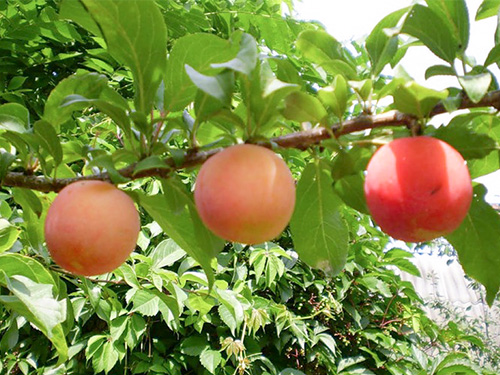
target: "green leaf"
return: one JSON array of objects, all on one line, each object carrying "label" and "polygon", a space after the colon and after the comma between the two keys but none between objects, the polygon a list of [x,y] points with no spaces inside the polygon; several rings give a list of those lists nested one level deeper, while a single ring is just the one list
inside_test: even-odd
[{"label": "green leaf", "polygon": [[150,255],[153,262],[153,267],[160,268],[170,266],[185,256],[186,252],[176,244],[174,240],[170,239],[167,239],[159,243]]},{"label": "green leaf", "polygon": [[447,27],[456,38],[459,43],[458,47],[460,51],[466,51],[469,41],[470,28],[468,11],[466,1],[462,0],[445,1],[439,0],[426,0],[429,7],[431,9],[447,24]]},{"label": "green leaf", "polygon": [[210,373],[215,374],[215,370],[220,364],[222,359],[221,355],[219,351],[211,350],[204,350],[200,355],[200,361],[201,363]]},{"label": "green leaf", "polygon": [[92,33],[97,36],[102,37],[99,27],[86,10],[82,3],[83,2],[71,0],[63,0],[60,5],[59,12],[60,19],[68,19],[73,21],[84,28]]},{"label": "green leaf", "polygon": [[136,110],[147,113],[151,110],[157,90],[163,78],[166,62],[167,31],[162,14],[154,0],[143,0],[139,2],[133,2],[92,0],[81,0],[88,11],[101,30],[106,42],[110,54],[123,64],[131,69],[134,80]]},{"label": "green leaf", "polygon": [[347,108],[348,102],[348,89],[346,81],[342,75],[337,75],[334,80],[331,86],[323,88],[318,91],[318,96],[324,105],[329,106],[335,115],[340,119],[342,119]]},{"label": "green leaf", "polygon": [[137,163],[134,169],[133,175],[134,174],[135,175],[143,171],[153,169],[168,169],[170,168],[165,162],[163,159],[156,155],[154,155],[146,158]]},{"label": "green leaf", "polygon": [[187,64],[201,74],[212,74],[218,72],[210,65],[216,63],[225,62],[235,57],[239,51],[238,45],[222,39],[212,34],[192,34],[181,38],[176,41],[169,55],[165,80],[165,88],[164,105],[166,110],[173,111],[183,110],[186,105],[193,101],[196,95],[197,88],[193,83],[186,72],[185,67]]},{"label": "green leaf", "polygon": [[500,44],[497,44],[491,49],[485,61],[484,66],[485,67],[487,67],[492,64],[497,63],[497,65],[500,61]]},{"label": "green leaf", "polygon": [[442,75],[452,76],[456,75],[454,70],[451,66],[443,65],[435,65],[430,67],[425,71],[425,79],[428,79],[432,77]]},{"label": "green leaf", "polygon": [[213,271],[211,267],[211,261],[222,249],[224,245],[224,241],[213,235],[202,223],[199,217],[191,195],[187,193],[183,184],[174,178],[164,181],[164,191],[162,195],[149,196],[138,193],[140,205],[145,209],[162,228],[167,235],[174,240],[177,244],[200,264],[207,275],[210,284],[213,284]]},{"label": "green leaf", "polygon": [[21,315],[33,324],[52,342],[58,353],[59,357],[58,364],[64,363],[67,360],[68,350],[63,329],[61,324],[66,320],[66,301],[58,301],[54,298],[53,293],[54,285],[38,283],[24,276],[18,275],[13,275],[9,277],[3,270],[0,270],[5,285],[13,295],[6,296],[0,295],[0,301],[7,308]]},{"label": "green leaf", "polygon": [[470,75],[458,77],[458,80],[472,102],[477,103],[481,100],[488,91],[492,80],[492,77],[490,73],[483,73],[476,75]]},{"label": "green leaf", "polygon": [[191,356],[200,356],[203,352],[209,348],[209,345],[205,337],[199,336],[190,336],[185,339],[181,342],[180,347],[181,353]]},{"label": "green leaf", "polygon": [[19,229],[11,224],[6,220],[2,218],[0,221],[0,253],[10,249],[18,238],[20,231]]},{"label": "green leaf", "polygon": [[74,111],[81,110],[87,107],[87,103],[76,102],[69,104],[65,103],[67,97],[71,95],[79,95],[89,99],[98,99],[103,91],[107,86],[107,80],[105,76],[94,73],[83,73],[73,75],[60,81],[50,94],[45,104],[44,115],[43,119],[50,123],[58,129],[61,124],[68,120]]},{"label": "green leaf", "polygon": [[406,18],[401,30],[401,32],[408,34],[417,38],[432,51],[435,55],[452,64],[459,49],[458,43],[448,25],[442,20],[442,18],[431,9],[418,4],[414,5]]},{"label": "green leaf", "polygon": [[16,159],[16,156],[15,156],[8,152],[0,151],[0,185],[1,183],[8,172],[9,169],[12,164]]},{"label": "green leaf", "polygon": [[334,189],[340,198],[349,206],[362,213],[369,214],[364,193],[364,177],[363,173],[358,173],[358,174],[346,176],[335,182]]},{"label": "green leaf", "polygon": [[0,115],[12,116],[20,120],[26,130],[29,126],[30,121],[29,120],[29,112],[27,108],[17,103],[7,103],[0,106]]},{"label": "green leaf", "polygon": [[339,211],[342,204],[340,199],[334,192],[332,186],[332,180],[326,167],[318,163],[307,165],[297,186],[297,199],[295,211],[290,224],[295,248],[301,259],[311,266],[321,269],[330,274],[338,274],[343,268],[346,262],[348,249],[348,229]]},{"label": "green leaf", "polygon": [[27,132],[27,129],[25,125],[22,120],[17,117],[16,117],[9,115],[4,114],[0,114],[0,130],[8,130],[17,133],[23,133]]},{"label": "green leaf", "polygon": [[500,288],[500,274],[498,271],[500,268],[500,217],[496,211],[488,204],[483,200],[487,190],[481,185],[474,186],[474,195],[471,207],[467,216],[459,228],[454,232],[445,238],[450,242],[457,252],[459,260],[467,275],[475,279],[485,286],[487,294],[486,299],[488,304],[491,306]]},{"label": "green leaf", "polygon": [[475,19],[477,21],[498,15],[500,8],[500,0],[483,0],[483,1],[477,11]]},{"label": "green leaf", "polygon": [[425,118],[439,101],[444,99],[448,96],[448,91],[438,91],[424,87],[412,81],[397,87],[392,94],[393,95],[395,108],[404,113],[412,114],[420,118]]},{"label": "green leaf", "polygon": [[302,122],[308,121],[314,124],[320,123],[327,115],[326,110],[318,99],[312,96],[302,92],[294,92],[287,96],[285,102],[284,115],[287,119]]},{"label": "green leaf", "polygon": [[309,60],[323,67],[330,73],[336,75],[341,74],[348,79],[357,79],[357,74],[355,66],[348,58],[348,52],[346,52],[340,42],[323,30],[307,30],[300,33],[296,42],[297,49]]},{"label": "green leaf", "polygon": [[49,153],[54,159],[55,165],[59,165],[62,161],[63,157],[63,152],[61,144],[53,126],[49,122],[42,120],[38,120],[34,125],[34,132],[36,136],[40,139],[42,145]]},{"label": "green leaf", "polygon": [[466,160],[471,159],[480,159],[486,157],[491,152],[500,148],[495,141],[486,134],[478,133],[471,129],[465,126],[460,126],[460,124],[452,122],[447,126],[443,126],[438,128],[435,133],[434,136],[452,145]]},{"label": "green leaf", "polygon": [[379,75],[385,66],[392,60],[396,53],[398,48],[398,37],[390,32],[390,29],[396,27],[403,15],[407,12],[409,8],[404,8],[388,15],[381,20],[375,27],[367,38],[366,41],[366,48],[372,64],[372,74],[375,76]]},{"label": "green leaf", "polygon": [[222,103],[227,106],[230,104],[234,83],[234,76],[232,72],[228,71],[219,74],[215,76],[208,76],[200,73],[188,65],[186,65],[185,68],[188,75],[191,80],[196,86],[199,89],[205,93],[217,99]]},{"label": "green leaf", "polygon": [[255,68],[257,63],[258,53],[257,45],[255,39],[250,35],[245,33],[242,36],[240,44],[240,49],[236,57],[228,62],[222,63],[218,63],[210,64],[214,68],[226,68],[246,75],[250,75]]}]

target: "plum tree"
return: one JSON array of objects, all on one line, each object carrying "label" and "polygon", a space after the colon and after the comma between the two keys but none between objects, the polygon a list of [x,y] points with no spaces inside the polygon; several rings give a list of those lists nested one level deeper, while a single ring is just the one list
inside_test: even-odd
[{"label": "plum tree", "polygon": [[88,276],[101,274],[112,271],[123,263],[135,247],[140,228],[140,221],[138,213],[132,200],[128,195],[111,184],[103,181],[79,181],[69,185],[62,190],[55,199],[48,211],[45,223],[45,237],[48,249],[55,262],[66,270],[75,274]]},{"label": "plum tree", "polygon": [[271,240],[279,235],[287,225],[293,213],[295,202],[295,183],[290,171],[284,161],[273,152],[263,147],[249,144],[242,144],[230,147],[210,158],[201,168],[197,179],[194,193],[196,206],[200,216],[205,225],[217,235],[226,240],[248,244],[255,244]]},{"label": "plum tree", "polygon": [[394,238],[410,242],[427,241],[452,232],[459,226],[465,217],[471,204],[472,194],[471,178],[464,160],[458,151],[443,141],[425,136],[397,139],[380,148],[373,156],[368,165],[364,189],[368,207],[375,221],[382,230]]}]

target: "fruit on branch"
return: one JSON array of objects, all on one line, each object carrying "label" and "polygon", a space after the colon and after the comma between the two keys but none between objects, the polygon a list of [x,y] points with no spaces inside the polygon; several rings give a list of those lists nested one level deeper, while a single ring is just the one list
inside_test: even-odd
[{"label": "fruit on branch", "polygon": [[440,140],[425,136],[397,139],[381,147],[373,156],[368,165],[364,189],[368,207],[374,220],[384,232],[397,239],[409,242],[427,241],[450,233],[457,229],[466,216],[472,200],[472,188],[471,179],[464,160],[458,152],[448,144]]},{"label": "fruit on branch", "polygon": [[128,195],[111,184],[103,181],[79,181],[71,184],[62,189],[49,208],[45,223],[45,237],[48,249],[54,261],[64,269],[75,274],[88,276],[101,274],[109,272],[120,266],[130,254],[134,250],[140,229],[140,221],[138,213],[132,200]]},{"label": "fruit on branch", "polygon": [[249,244],[260,243],[271,240],[279,235],[287,225],[293,213],[295,202],[295,182],[285,162],[272,151],[260,146],[245,144],[229,147],[207,160],[201,168],[196,181],[194,196],[197,209],[200,216],[205,225],[214,233],[225,240]]}]

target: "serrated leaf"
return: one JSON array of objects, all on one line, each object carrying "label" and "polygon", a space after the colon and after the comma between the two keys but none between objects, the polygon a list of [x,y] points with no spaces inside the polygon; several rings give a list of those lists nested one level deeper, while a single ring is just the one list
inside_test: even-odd
[{"label": "serrated leaf", "polygon": [[174,240],[170,239],[166,239],[156,246],[156,247],[150,255],[150,256],[153,261],[153,267],[158,268],[164,268],[162,267],[170,266],[182,258],[187,254],[180,246],[176,244]]},{"label": "serrated leaf", "polygon": [[342,119],[347,108],[348,100],[348,90],[347,83],[345,79],[342,75],[337,75],[334,80],[331,86],[323,88],[318,91],[318,96],[324,105],[329,106],[334,114],[340,119]]},{"label": "serrated leaf", "polygon": [[174,178],[172,178],[164,182],[164,194],[160,195],[150,196],[138,193],[140,204],[153,218],[162,228],[167,235],[174,240],[177,244],[200,264],[207,275],[210,284],[213,284],[213,271],[211,267],[211,261],[222,249],[224,245],[224,241],[213,235],[202,223],[198,215],[191,195],[187,193],[183,184]]},{"label": "serrated leaf", "polygon": [[486,299],[487,303],[491,306],[500,288],[500,274],[498,271],[500,268],[500,216],[489,204],[484,201],[484,197],[486,193],[485,187],[481,185],[474,186],[474,195],[470,209],[465,219],[457,230],[447,236],[446,239],[450,242],[457,252],[460,263],[467,275],[475,279],[485,286],[487,294]]},{"label": "serrated leaf", "polygon": [[0,130],[7,130],[16,133],[26,133],[28,129],[26,127],[22,120],[17,117],[11,115],[1,114],[0,115]]},{"label": "serrated leaf", "polygon": [[472,102],[477,103],[481,100],[488,91],[492,80],[492,77],[490,73],[483,73],[476,75],[470,75],[458,77],[458,80]]},{"label": "serrated leaf", "polygon": [[165,162],[163,159],[156,155],[152,155],[142,160],[136,164],[134,170],[133,174],[135,175],[143,171],[153,169],[168,169],[170,168]]},{"label": "serrated leaf", "polygon": [[151,290],[145,289],[138,289],[132,298],[133,308],[132,312],[138,312],[145,316],[152,316],[156,315],[159,311],[159,298],[157,298]]},{"label": "serrated leaf", "polygon": [[342,178],[335,182],[334,189],[341,199],[349,206],[362,213],[369,214],[369,211],[366,203],[366,199],[364,193],[364,176],[362,172],[356,174],[342,177]]},{"label": "serrated leaf", "polygon": [[402,26],[401,32],[408,34],[418,39],[432,51],[435,55],[452,64],[459,49],[458,42],[454,37],[448,25],[442,20],[440,16],[431,9],[422,5],[416,4],[411,9]]},{"label": "serrated leaf", "polygon": [[200,357],[200,361],[201,363],[210,373],[215,374],[215,370],[220,364],[222,359],[221,355],[219,351],[211,350],[206,350],[201,353]]},{"label": "serrated leaf", "polygon": [[208,74],[218,72],[210,65],[214,63],[228,62],[238,54],[239,46],[228,41],[211,34],[192,34],[181,38],[176,41],[169,55],[165,80],[165,109],[172,111],[181,110],[195,99],[197,88],[188,76],[185,69],[185,65],[189,65],[198,72],[202,74]]},{"label": "serrated leaf", "polygon": [[163,78],[166,62],[167,31],[163,16],[154,0],[143,0],[139,2],[134,2],[91,0],[81,0],[92,17],[99,27],[105,39],[109,53],[120,62],[131,69],[134,80],[136,110],[147,113],[151,110],[157,90]]},{"label": "serrated leaf", "polygon": [[232,334],[235,335],[235,332],[238,324],[234,315],[226,306],[221,304],[218,308],[218,312],[221,319],[229,328]]},{"label": "serrated leaf", "polygon": [[[38,283],[27,277],[20,275],[6,275],[4,263],[0,269],[0,275],[2,279],[2,284],[8,288],[13,295],[5,296],[0,296],[0,301],[7,308],[17,313],[25,318],[39,329],[53,344],[59,356],[58,364],[65,362],[68,356],[68,350],[63,329],[61,324],[66,320],[66,301],[58,301],[54,297],[53,289],[55,291],[53,278],[50,284],[46,284]],[[10,260],[16,259],[20,260],[23,258],[11,258]],[[6,254],[3,259],[9,260]]]},{"label": "serrated leaf", "polygon": [[296,251],[301,259],[312,267],[318,268],[330,274],[338,274],[343,268],[346,262],[348,247],[348,229],[339,211],[342,204],[340,199],[334,192],[332,186],[333,182],[326,167],[318,163],[307,165],[297,186],[297,204],[290,225]]}]

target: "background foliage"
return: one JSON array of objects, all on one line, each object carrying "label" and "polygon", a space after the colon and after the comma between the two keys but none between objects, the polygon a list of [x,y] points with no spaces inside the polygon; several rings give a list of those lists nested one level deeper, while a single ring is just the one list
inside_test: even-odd
[{"label": "background foliage", "polygon": [[[439,328],[422,310],[422,302],[410,283],[402,281],[393,268],[418,275],[408,251],[390,246],[391,240],[371,223],[362,194],[363,170],[377,146],[394,138],[422,132],[447,141],[462,153],[474,178],[499,169],[500,125],[495,108],[500,108],[495,77],[487,69],[500,59],[498,44],[482,65],[466,54],[470,19],[464,1],[429,0],[386,16],[363,42],[344,46],[317,25],[282,16],[293,7],[291,1],[219,1],[8,0],[0,3],[0,177],[3,183],[0,199],[0,326],[1,372],[9,374],[289,374],[495,374],[500,363],[494,347],[454,324]],[[296,211],[289,227],[277,241],[251,247],[224,243],[203,227],[194,208],[191,192],[198,165],[219,149],[243,139],[273,147],[284,157],[298,181]],[[104,178],[118,184],[136,200],[141,212],[142,228],[137,247],[128,262],[112,273],[96,278],[79,278],[64,272],[50,261],[43,239],[43,219],[56,191],[75,178]],[[473,206],[463,226],[446,238],[456,250],[466,272],[486,287],[488,304],[492,304],[500,286],[500,217],[484,200],[485,187],[476,184]],[[428,68],[427,75],[456,75],[458,87],[440,92],[421,87],[400,71],[394,77],[383,74],[385,66],[395,66],[409,47],[424,44],[444,62]],[[472,108],[439,128],[423,127],[432,115],[462,107]],[[496,16],[500,1],[485,0],[475,19]],[[476,353],[487,360],[479,368]]]}]

